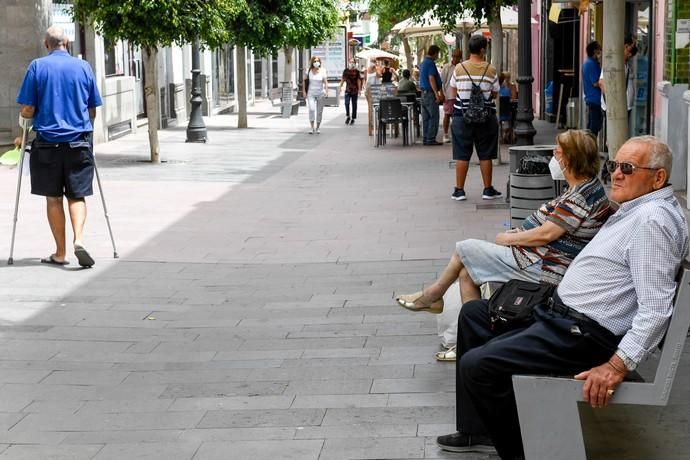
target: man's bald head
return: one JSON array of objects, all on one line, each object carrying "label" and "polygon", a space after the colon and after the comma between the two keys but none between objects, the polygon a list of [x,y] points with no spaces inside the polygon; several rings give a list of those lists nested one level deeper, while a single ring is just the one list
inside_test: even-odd
[{"label": "man's bald head", "polygon": [[62,27],[54,25],[47,29],[45,36],[45,43],[46,47],[50,50],[58,49],[66,47],[68,40]]}]

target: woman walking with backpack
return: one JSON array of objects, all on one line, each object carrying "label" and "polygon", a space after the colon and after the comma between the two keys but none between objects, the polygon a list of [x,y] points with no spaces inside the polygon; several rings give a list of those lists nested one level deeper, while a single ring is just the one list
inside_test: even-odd
[{"label": "woman walking with backpack", "polygon": [[453,158],[456,162],[456,185],[451,198],[457,201],[463,201],[467,199],[464,186],[471,156],[475,146],[480,162],[480,169],[484,186],[482,198],[486,200],[492,200],[502,196],[492,185],[492,160],[498,157],[498,121],[496,115],[496,107],[494,102],[499,90],[498,76],[495,67],[485,61],[485,56],[488,43],[486,38],[481,35],[473,35],[469,41],[470,58],[456,66],[451,82],[451,94],[455,93],[455,102],[451,129]]},{"label": "woman walking with backpack", "polygon": [[324,105],[324,97],[328,97],[328,86],[326,70],[321,68],[321,59],[317,56],[313,56],[310,62],[310,66],[306,77],[303,91],[303,95],[307,102],[309,113],[309,119],[311,127],[309,134],[320,134],[320,126],[322,118],[322,114]]}]

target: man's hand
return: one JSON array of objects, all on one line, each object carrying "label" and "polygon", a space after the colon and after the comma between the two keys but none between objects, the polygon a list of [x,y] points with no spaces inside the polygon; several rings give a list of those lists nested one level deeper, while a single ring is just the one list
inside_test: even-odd
[{"label": "man's hand", "polygon": [[13,142],[16,148],[19,149],[21,147],[22,139],[20,137],[16,137]]},{"label": "man's hand", "polygon": [[609,361],[601,365],[575,375],[574,378],[578,380],[585,380],[583,387],[583,398],[587,402],[594,408],[598,408],[605,407],[613,396],[616,388],[624,379],[627,374],[627,370],[622,362],[618,363],[615,359],[621,360],[615,355]]},{"label": "man's hand", "polygon": [[18,119],[18,123],[21,128],[28,131],[31,128],[32,124],[32,118],[27,118],[23,116],[20,114]]}]

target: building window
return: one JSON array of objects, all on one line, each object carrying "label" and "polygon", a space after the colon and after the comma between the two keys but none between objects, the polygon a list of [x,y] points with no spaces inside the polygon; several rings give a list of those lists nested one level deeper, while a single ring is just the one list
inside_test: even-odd
[{"label": "building window", "polygon": [[123,76],[125,73],[125,48],[122,41],[112,42],[105,40],[104,44],[105,48],[105,69],[106,77],[115,76]]}]

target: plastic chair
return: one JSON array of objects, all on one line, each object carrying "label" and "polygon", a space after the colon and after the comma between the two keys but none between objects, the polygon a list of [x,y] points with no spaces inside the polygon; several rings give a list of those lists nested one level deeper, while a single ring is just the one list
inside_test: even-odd
[{"label": "plastic chair", "polygon": [[403,92],[398,94],[398,96],[405,99],[405,102],[412,103],[414,104],[414,124],[417,136],[417,137],[421,137],[421,127],[420,123],[421,115],[421,105],[418,97],[416,92]]},{"label": "plastic chair", "polygon": [[389,124],[402,124],[403,136],[403,145],[408,145],[408,126],[406,113],[403,110],[402,102],[400,98],[395,97],[393,98],[381,98],[379,106],[379,120],[377,146],[386,144],[386,129]]}]

